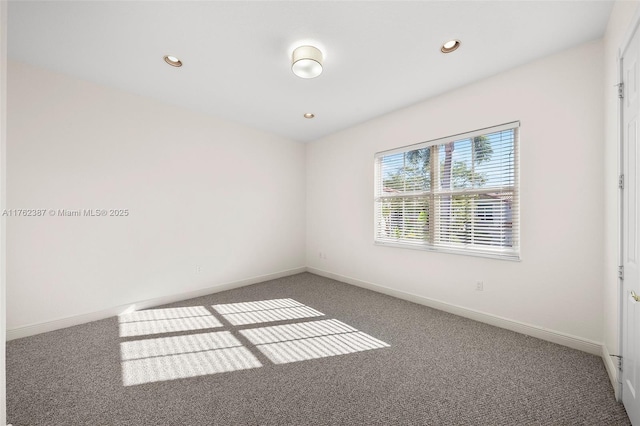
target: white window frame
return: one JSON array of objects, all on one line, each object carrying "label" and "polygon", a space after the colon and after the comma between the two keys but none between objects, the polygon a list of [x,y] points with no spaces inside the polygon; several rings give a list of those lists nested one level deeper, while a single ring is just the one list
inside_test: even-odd
[{"label": "white window frame", "polygon": [[[374,245],[432,251],[516,261],[520,261],[520,175],[519,158],[520,122],[516,121],[499,125],[397,148],[379,152],[374,155],[375,172],[374,193]],[[485,188],[440,190],[432,188],[428,191],[421,191],[405,192],[398,196],[390,195],[383,195],[382,165],[383,157],[439,145],[443,146],[451,142],[461,141],[506,130],[514,130],[513,175],[513,186],[503,187],[492,186]],[[434,201],[435,197],[445,194],[458,195],[485,194],[504,191],[513,193],[512,206],[513,223],[511,230],[511,247],[489,247],[485,245],[477,245],[471,244],[454,246],[435,243],[436,224],[438,223],[437,210],[434,206],[429,208],[432,215],[430,234],[431,241],[421,241],[417,242],[399,239],[395,241],[389,241],[388,237],[383,239],[379,238],[379,227],[382,222],[380,215],[380,203],[393,197],[412,198],[427,197],[431,199],[431,205],[435,205]],[[439,165],[433,165],[432,170],[437,169]]]}]

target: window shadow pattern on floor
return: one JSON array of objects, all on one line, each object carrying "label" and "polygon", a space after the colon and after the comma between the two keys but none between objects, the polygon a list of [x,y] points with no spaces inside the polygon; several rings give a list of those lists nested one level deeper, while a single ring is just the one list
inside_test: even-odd
[{"label": "window shadow pattern on floor", "polygon": [[[390,345],[335,319],[318,319],[325,314],[292,299],[273,299],[258,301],[212,305],[210,310],[203,306],[146,310],[126,313],[119,316],[119,330],[121,338],[140,338],[121,342],[120,349],[123,386],[129,386],[258,368],[269,362],[278,365],[383,348]],[[153,334],[187,332],[191,334],[163,337],[147,337]],[[287,324],[256,327],[252,325],[288,320]],[[252,346],[258,352],[254,355],[248,346]],[[199,329],[207,332],[192,334]],[[262,363],[256,355],[264,357]]]}]

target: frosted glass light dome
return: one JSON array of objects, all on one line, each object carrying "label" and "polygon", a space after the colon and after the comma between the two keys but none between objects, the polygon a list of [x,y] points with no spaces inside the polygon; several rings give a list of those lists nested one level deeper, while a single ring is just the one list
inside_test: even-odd
[{"label": "frosted glass light dome", "polygon": [[300,46],[293,51],[292,58],[292,70],[295,75],[302,78],[314,78],[320,75],[323,70],[322,64],[323,56],[321,51],[315,47],[311,46]]}]

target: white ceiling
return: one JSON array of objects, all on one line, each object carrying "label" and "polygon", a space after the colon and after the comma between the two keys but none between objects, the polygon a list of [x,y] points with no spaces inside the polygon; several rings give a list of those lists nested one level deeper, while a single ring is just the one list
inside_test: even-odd
[{"label": "white ceiling", "polygon": [[[510,68],[603,36],[612,1],[567,1],[493,1],[331,1],[163,1],[112,2],[90,1],[14,1],[9,4],[9,58],[18,60],[213,115],[299,141],[310,141]],[[302,42],[312,42],[325,52],[324,71],[320,77],[304,81],[290,71],[290,52]],[[462,48],[446,56],[439,51],[441,44],[452,37],[462,40]],[[165,54],[177,56],[185,63],[182,68],[172,68],[162,61]],[[317,116],[310,121],[301,116],[308,111]]]}]

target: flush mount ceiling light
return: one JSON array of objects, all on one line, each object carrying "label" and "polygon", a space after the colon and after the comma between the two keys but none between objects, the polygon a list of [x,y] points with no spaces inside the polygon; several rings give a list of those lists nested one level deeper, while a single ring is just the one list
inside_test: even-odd
[{"label": "flush mount ceiling light", "polygon": [[442,45],[440,49],[442,53],[450,53],[456,50],[460,47],[461,43],[459,40],[449,40]]},{"label": "flush mount ceiling light", "polygon": [[322,64],[323,58],[323,54],[318,48],[308,45],[302,46],[295,49],[292,54],[292,70],[295,75],[302,78],[314,78],[320,75],[323,70]]},{"label": "flush mount ceiling light", "polygon": [[164,57],[164,61],[168,64],[174,67],[180,67],[182,66],[182,62],[176,57],[169,55],[165,55]]},{"label": "flush mount ceiling light", "polygon": [[306,113],[302,116],[307,119],[311,119],[315,117],[315,114],[311,113]]}]

